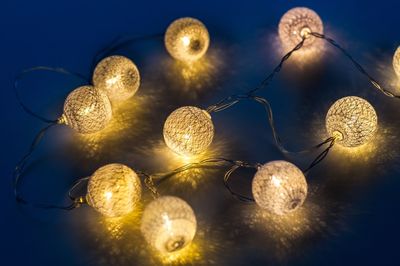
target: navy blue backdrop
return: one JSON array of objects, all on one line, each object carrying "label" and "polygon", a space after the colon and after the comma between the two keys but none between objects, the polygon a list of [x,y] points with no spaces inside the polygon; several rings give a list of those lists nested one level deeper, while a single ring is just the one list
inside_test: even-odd
[{"label": "navy blue backdrop", "polygon": [[[188,69],[174,62],[167,54],[160,39],[137,43],[118,52],[129,57],[137,63],[142,75],[142,85],[138,93],[118,111],[112,128],[105,133],[89,137],[79,136],[66,127],[52,128],[38,150],[23,186],[23,193],[32,200],[59,203],[65,202],[65,194],[72,182],[78,178],[87,176],[105,163],[118,162],[150,172],[166,171],[185,163],[165,149],[162,139],[162,126],[167,114],[181,105],[208,106],[226,95],[256,86],[277,63],[282,54],[277,41],[277,27],[280,17],[293,6],[306,6],[315,10],[322,18],[327,33],[347,48],[385,85],[400,87],[391,67],[391,58],[400,41],[399,3],[395,0],[319,1],[180,1],[33,1],[3,0],[0,6],[1,58],[0,62],[1,118],[1,232],[0,265],[158,265],[162,263],[175,263],[201,265],[273,265],[278,264],[313,265],[398,265],[400,206],[398,197],[400,186],[399,128],[400,102],[380,95],[336,50],[328,46],[322,59],[300,65],[291,61],[262,95],[270,100],[275,113],[278,129],[284,141],[293,148],[312,146],[324,137],[324,117],[329,106],[340,97],[354,95],[366,98],[375,106],[379,119],[379,130],[374,142],[352,153],[336,146],[326,160],[308,175],[310,192],[306,204],[297,214],[288,218],[279,218],[260,212],[255,206],[243,204],[232,199],[222,184],[223,170],[210,169],[193,171],[168,180],[160,189],[163,194],[177,195],[188,201],[196,212],[199,228],[190,253],[174,259],[160,257],[149,251],[139,232],[140,213],[123,220],[107,220],[86,206],[70,212],[38,210],[17,206],[13,198],[11,174],[14,166],[43,124],[24,113],[17,103],[12,90],[13,79],[22,69],[39,65],[61,67],[90,76],[92,59],[95,53],[118,35],[142,35],[163,32],[171,21],[182,16],[196,17],[206,24],[211,36],[211,45],[204,65]],[[208,155],[258,162],[286,159],[303,166],[313,158],[285,158],[275,147],[262,109],[254,104],[244,103],[214,116],[216,138]],[[39,72],[20,83],[24,101],[45,116],[55,118],[60,115],[65,95],[83,82],[73,77]],[[232,182],[245,193],[250,191],[251,172],[243,172]],[[144,205],[149,201],[149,193],[144,191]]]}]

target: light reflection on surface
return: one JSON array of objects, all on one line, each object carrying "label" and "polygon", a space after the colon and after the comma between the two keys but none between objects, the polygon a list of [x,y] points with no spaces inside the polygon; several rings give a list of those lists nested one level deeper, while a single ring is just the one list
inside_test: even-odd
[{"label": "light reflection on surface", "polygon": [[117,105],[113,105],[113,116],[108,126],[104,129],[93,134],[73,134],[72,138],[78,148],[86,158],[91,158],[100,157],[103,152],[112,152],[116,147],[128,142],[146,131],[149,126],[142,122],[142,118],[146,110],[146,106],[150,106],[155,99],[150,95],[142,96],[135,95],[135,96]]},{"label": "light reflection on surface", "polygon": [[166,58],[163,63],[168,80],[173,84],[173,87],[184,92],[191,92],[188,96],[192,95],[192,98],[196,98],[198,93],[201,93],[205,89],[210,89],[217,81],[224,66],[223,63],[221,51],[214,49],[209,49],[206,55],[194,62],[184,62],[176,60],[171,60],[170,58]]},{"label": "light reflection on surface", "polygon": [[[215,139],[205,152],[197,155],[189,156],[182,156],[170,150],[162,140],[157,144],[153,146],[151,157],[161,166],[162,172],[167,172],[191,163],[195,163],[208,158],[214,158],[228,156],[228,147],[226,141],[219,139]],[[212,178],[219,170],[212,167],[195,167],[177,174],[171,178],[175,181],[169,184],[175,184],[178,186],[185,184],[192,189],[196,189],[198,185],[204,182],[207,182],[208,178]]]}]

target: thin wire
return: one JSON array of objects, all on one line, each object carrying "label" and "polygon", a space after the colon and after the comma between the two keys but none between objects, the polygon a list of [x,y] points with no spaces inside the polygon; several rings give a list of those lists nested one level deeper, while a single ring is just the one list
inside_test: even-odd
[{"label": "thin wire", "polygon": [[24,70],[17,75],[14,81],[13,87],[15,95],[19,104],[23,109],[25,112],[34,117],[46,123],[56,123],[58,120],[46,118],[38,114],[25,105],[22,100],[18,89],[20,81],[28,74],[32,72],[41,71],[46,71],[58,73],[77,77],[82,80],[86,82],[88,82],[87,78],[82,75],[78,73],[67,71],[66,69],[62,68],[55,68],[43,66],[37,66]]},{"label": "thin wire", "polygon": [[154,34],[142,36],[136,36],[128,37],[128,38],[124,40],[125,36],[119,36],[117,37],[105,47],[96,53],[93,59],[92,64],[92,69],[94,70],[99,61],[103,58],[108,56],[124,47],[137,42],[157,39],[164,36],[164,33],[156,33],[158,34]]},{"label": "thin wire", "polygon": [[22,158],[18,163],[15,168],[13,174],[13,182],[15,199],[18,204],[22,204],[31,206],[37,208],[48,209],[52,209],[71,210],[79,206],[79,201],[75,200],[70,204],[66,206],[61,206],[52,204],[40,203],[34,203],[29,201],[22,197],[19,192],[19,188],[26,168],[27,163],[31,156],[38,146],[47,131],[54,126],[58,124],[53,123],[40,130],[35,137],[28,151]]},{"label": "thin wire", "polygon": [[358,71],[368,78],[369,82],[377,89],[384,94],[389,97],[396,98],[400,98],[400,95],[396,95],[381,86],[378,81],[371,76],[361,65],[361,64],[356,61],[345,49],[334,40],[322,34],[315,32],[311,32],[310,35],[311,35],[318,38],[323,39],[338,49],[351,61]]},{"label": "thin wire", "polygon": [[273,79],[275,75],[279,73],[282,69],[283,65],[292,55],[295,52],[302,48],[304,44],[306,38],[303,38],[294,48],[287,53],[281,58],[280,62],[273,70],[260,84],[260,85],[253,89],[241,94],[235,94],[222,99],[217,103],[208,107],[206,110],[210,113],[214,112],[218,112],[226,109],[231,107],[240,101],[248,98],[253,96],[259,90],[263,89],[268,86]]},{"label": "thin wire", "polygon": [[328,154],[331,149],[334,145],[336,141],[336,139],[335,137],[332,137],[327,139],[328,143],[329,141],[329,146],[318,155],[312,162],[312,163],[302,172],[307,173],[314,167],[324,160],[325,158]]}]

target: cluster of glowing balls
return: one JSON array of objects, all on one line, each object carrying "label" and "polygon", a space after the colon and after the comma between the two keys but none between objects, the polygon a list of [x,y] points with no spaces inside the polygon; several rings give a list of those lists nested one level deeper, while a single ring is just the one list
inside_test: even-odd
[{"label": "cluster of glowing balls", "polygon": [[169,196],[163,196],[154,200],[146,207],[142,218],[141,227],[141,231],[149,245],[163,254],[174,252],[180,250],[191,243],[195,235],[197,224],[195,215],[191,207],[183,200],[177,197]]},{"label": "cluster of glowing balls", "polygon": [[368,142],[374,135],[377,129],[377,115],[371,104],[362,98],[354,96],[348,96],[338,100],[329,108],[326,118],[326,128],[330,136],[335,137],[337,142],[343,146],[348,147],[356,147]]},{"label": "cluster of glowing balls", "polygon": [[92,77],[93,85],[98,89],[104,92],[109,98],[112,103],[120,102],[126,100],[134,95],[137,91],[140,85],[140,75],[138,69],[134,63],[129,59],[123,56],[110,56],[105,58],[97,64]]},{"label": "cluster of glowing balls", "polygon": [[393,67],[395,71],[395,72],[400,79],[400,45],[395,52],[393,59]]},{"label": "cluster of glowing balls", "polygon": [[303,172],[293,164],[286,161],[271,161],[261,166],[256,173],[252,182],[252,193],[256,203],[262,208],[267,210],[275,214],[282,215],[293,211],[302,205],[307,195],[307,183]]},{"label": "cluster of glowing balls", "polygon": [[302,7],[296,7],[286,12],[281,19],[279,25],[279,36],[282,43],[284,49],[292,49],[301,42],[303,38],[307,38],[306,39],[302,48],[303,52],[314,48],[314,47],[318,41],[315,37],[309,35],[309,33],[314,32],[318,33],[323,34],[323,25],[322,21],[316,12],[310,9]]},{"label": "cluster of glowing balls", "polygon": [[59,122],[69,126],[78,132],[84,134],[93,133],[105,128],[112,117],[112,111],[111,104],[107,96],[101,91],[96,89],[92,86],[82,86],[72,91],[67,97],[64,104],[64,112]]},{"label": "cluster of glowing balls", "polygon": [[189,156],[198,154],[206,150],[213,140],[214,132],[214,127],[209,113],[204,110],[191,106],[185,106],[173,111],[168,117],[165,122],[163,132],[165,142],[171,150],[181,155]]},{"label": "cluster of glowing balls", "polygon": [[168,52],[172,57],[178,60],[186,62],[191,62],[197,60],[203,56],[206,52],[209,46],[210,40],[209,34],[204,24],[200,21],[196,19],[187,17],[178,19],[172,22],[167,29],[165,35],[165,45]]},{"label": "cluster of glowing balls", "polygon": [[139,178],[135,172],[130,168],[122,164],[108,164],[96,170],[90,178],[88,184],[88,189],[86,198],[89,205],[102,214],[109,217],[116,217],[123,216],[131,212],[136,208],[140,201],[141,195],[141,183]]}]

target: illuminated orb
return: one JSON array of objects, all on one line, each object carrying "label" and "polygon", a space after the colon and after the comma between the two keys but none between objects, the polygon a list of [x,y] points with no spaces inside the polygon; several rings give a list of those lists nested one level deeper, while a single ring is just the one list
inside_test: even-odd
[{"label": "illuminated orb", "polygon": [[210,39],[207,29],[203,23],[197,19],[191,18],[185,17],[187,18],[181,18],[174,21],[169,25],[165,34],[165,45],[167,50],[172,57],[178,60],[185,61],[194,61],[202,57],[206,52],[209,46]]},{"label": "illuminated orb", "polygon": [[177,251],[183,248],[189,244],[195,236],[197,223],[196,218],[192,209],[185,201],[179,198],[171,196],[163,196],[154,200],[146,207],[142,218],[141,231],[149,245],[162,253],[169,253]]},{"label": "illuminated orb", "polygon": [[92,86],[82,86],[71,92],[66,99],[64,105],[64,112],[60,120],[63,123],[69,126],[78,132],[84,134],[93,133],[105,128],[111,119],[112,115],[112,111],[110,101],[106,95]]},{"label": "illuminated orb", "polygon": [[123,101],[133,96],[137,91],[139,87],[140,83],[140,75],[138,69],[134,63],[129,59],[123,56],[109,56],[98,63],[94,71],[93,76],[93,83],[96,88],[102,90],[109,98],[113,102],[118,102]]},{"label": "illuminated orb", "polygon": [[349,96],[337,100],[330,108],[326,117],[326,128],[330,136],[336,137],[339,144],[346,147],[355,147],[363,144],[370,140],[374,135],[377,129],[377,116],[375,111],[371,104],[364,99],[354,96]]},{"label": "illuminated orb", "polygon": [[141,197],[141,183],[139,178],[135,172],[130,168],[122,164],[115,163],[106,165],[96,170],[89,180],[88,184],[87,201],[89,205],[102,214],[109,217],[117,217],[125,215],[133,211],[137,206]]},{"label": "illuminated orb", "polygon": [[290,10],[284,14],[280,21],[279,26],[279,36],[283,46],[287,49],[291,49],[301,42],[303,37],[307,37],[301,50],[303,51],[312,48],[313,44],[316,42],[316,38],[308,35],[311,32],[315,32],[323,34],[323,24],[320,18],[317,13],[310,9],[302,7],[297,7]]},{"label": "illuminated orb", "polygon": [[307,183],[303,172],[293,164],[286,161],[272,161],[265,164],[259,168],[254,177],[252,183],[252,194],[257,204],[262,208],[279,215],[283,215],[295,210],[302,205],[307,195]]},{"label": "illuminated orb", "polygon": [[181,155],[188,156],[198,154],[206,150],[213,140],[214,132],[214,127],[210,115],[204,110],[191,106],[185,106],[173,111],[168,117],[165,122],[163,131],[164,139],[168,147],[173,151]]},{"label": "illuminated orb", "polygon": [[393,67],[397,76],[400,78],[400,46],[399,46],[396,51],[393,58]]}]

